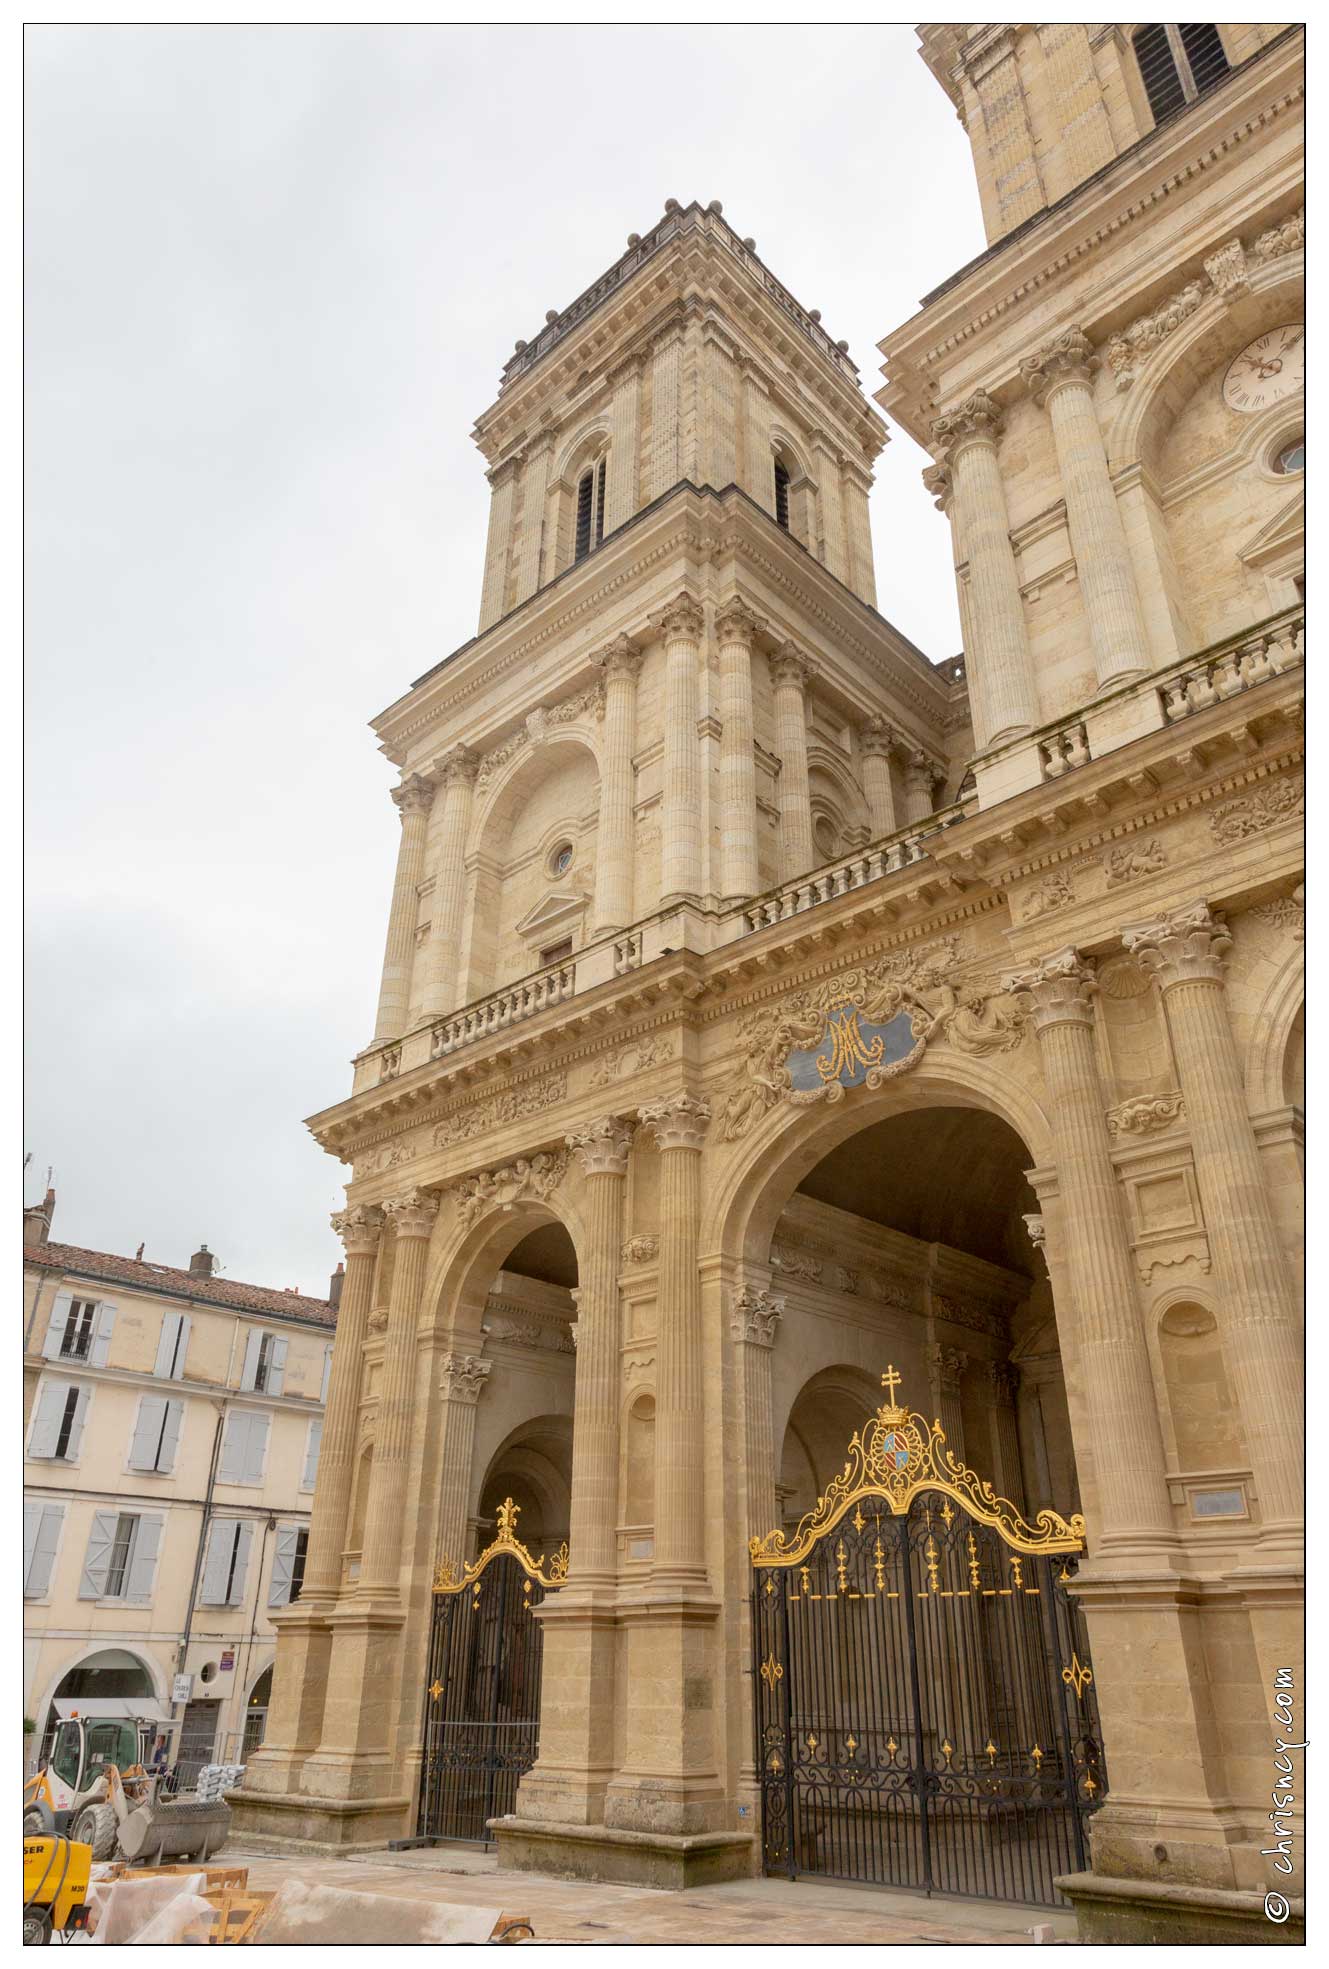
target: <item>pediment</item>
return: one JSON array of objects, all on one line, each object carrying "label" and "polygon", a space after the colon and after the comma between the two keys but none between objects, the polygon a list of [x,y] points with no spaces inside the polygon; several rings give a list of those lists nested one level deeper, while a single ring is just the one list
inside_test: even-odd
[{"label": "pediment", "polygon": [[1298,489],[1296,495],[1239,549],[1239,557],[1246,565],[1256,567],[1289,554],[1304,554],[1304,489]]},{"label": "pediment", "polygon": [[517,934],[524,938],[542,935],[545,931],[565,925],[585,910],[589,898],[575,891],[554,891],[541,900],[516,926]]}]

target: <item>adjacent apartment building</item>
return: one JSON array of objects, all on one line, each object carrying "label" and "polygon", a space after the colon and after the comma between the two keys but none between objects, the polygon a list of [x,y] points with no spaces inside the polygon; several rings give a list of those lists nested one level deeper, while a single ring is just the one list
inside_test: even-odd
[{"label": "adjacent apartment building", "polygon": [[275,1644],[271,1613],[299,1597],[340,1288],[340,1266],[326,1301],[219,1277],[206,1244],[182,1268],[52,1242],[53,1191],[42,1204],[24,1212],[24,1549],[26,1762],[33,1766],[58,1721],[71,1713],[139,1716],[155,1721],[185,1772],[215,1758],[240,1761],[263,1737]]}]

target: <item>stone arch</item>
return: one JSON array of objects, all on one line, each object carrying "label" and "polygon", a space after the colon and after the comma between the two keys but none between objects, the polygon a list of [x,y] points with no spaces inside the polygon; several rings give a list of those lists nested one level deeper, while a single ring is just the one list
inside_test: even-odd
[{"label": "stone arch", "polygon": [[776,1416],[777,1468],[783,1522],[795,1521],[815,1505],[818,1496],[846,1464],[851,1436],[863,1426],[882,1399],[879,1383],[860,1367],[843,1362],[819,1369],[805,1381],[794,1396],[783,1418]]},{"label": "stone arch", "polygon": [[55,1719],[54,1705],[64,1683],[81,1669],[90,1669],[105,1657],[105,1669],[124,1675],[136,1672],[148,1685],[146,1690],[126,1692],[125,1699],[131,1701],[137,1693],[157,1703],[164,1703],[168,1696],[166,1674],[149,1654],[136,1647],[124,1647],[113,1637],[106,1637],[107,1644],[96,1646],[80,1645],[63,1658],[57,1671],[49,1680],[33,1719],[37,1723],[36,1742],[40,1755],[51,1732]]},{"label": "stone arch", "polygon": [[[465,1224],[458,1215],[453,1224],[432,1247],[421,1306],[433,1309],[432,1317],[442,1328],[478,1329],[493,1281],[509,1256],[530,1232],[548,1225],[561,1225],[571,1240],[579,1271],[587,1233],[576,1198],[568,1195],[566,1159],[561,1177],[550,1185],[547,1198],[531,1193],[506,1203],[498,1199]],[[563,1155],[547,1148],[532,1148],[513,1158],[510,1170],[523,1161],[533,1164],[537,1155]]]},{"label": "stone arch", "polygon": [[770,473],[778,463],[788,474],[789,530],[806,547],[814,551],[818,535],[817,506],[817,489],[809,469],[804,445],[783,425],[773,423],[770,428]]},{"label": "stone arch", "polygon": [[[871,838],[871,817],[864,794],[847,761],[837,756],[833,748],[822,742],[816,742],[808,748],[809,796],[818,863],[852,851],[857,840]],[[831,820],[839,837],[838,845],[827,854],[822,853],[823,843],[817,833],[818,818]]]},{"label": "stone arch", "polygon": [[[467,857],[467,931],[461,961],[465,1001],[541,968],[542,951],[570,940],[574,949],[588,940],[592,921],[595,848],[600,802],[600,760],[591,732],[570,724],[526,741],[498,771],[479,804]],[[574,860],[565,872],[552,868],[549,851],[566,835]]]},{"label": "stone arch", "polygon": [[575,527],[578,483],[585,469],[597,467],[603,461],[608,472],[611,429],[608,417],[598,412],[588,422],[581,424],[566,441],[555,459],[546,490],[546,522],[549,528],[549,552],[552,564],[546,571],[546,580],[572,564],[575,547]]},{"label": "stone arch", "polygon": [[499,1505],[510,1495],[520,1510],[517,1535],[535,1556],[556,1550],[568,1537],[571,1495],[572,1415],[546,1412],[513,1426],[489,1457],[482,1471],[472,1471],[472,1515],[477,1519],[476,1544],[480,1551],[490,1542]]},{"label": "stone arch", "polygon": [[[1245,1082],[1248,1106],[1253,1115],[1265,1114],[1294,1103],[1288,1080],[1289,1060],[1294,1058],[1299,1041],[1304,1044],[1305,992],[1305,949],[1299,945],[1287,954],[1266,991],[1252,1026],[1252,1037],[1246,1061]],[[1304,1079],[1299,1086],[1304,1102]]]}]

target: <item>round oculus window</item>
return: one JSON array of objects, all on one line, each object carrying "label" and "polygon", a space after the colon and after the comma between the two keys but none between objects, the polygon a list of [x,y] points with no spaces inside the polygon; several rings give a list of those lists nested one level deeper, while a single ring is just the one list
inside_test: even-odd
[{"label": "round oculus window", "polygon": [[1281,475],[1293,475],[1303,472],[1305,467],[1305,436],[1303,434],[1280,446],[1270,461],[1274,472]]},{"label": "round oculus window", "polygon": [[549,868],[552,875],[561,876],[567,872],[573,863],[574,851],[570,843],[564,842],[553,848],[549,858]]}]

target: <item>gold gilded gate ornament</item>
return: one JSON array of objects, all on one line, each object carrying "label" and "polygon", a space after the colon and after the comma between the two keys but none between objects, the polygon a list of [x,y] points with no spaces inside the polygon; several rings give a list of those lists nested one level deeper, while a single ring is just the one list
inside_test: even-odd
[{"label": "gold gilded gate ornament", "polygon": [[958,1502],[973,1518],[993,1528],[1012,1551],[1039,1554],[1080,1553],[1084,1546],[1084,1518],[1076,1513],[1068,1520],[1044,1507],[1031,1525],[1009,1500],[997,1495],[990,1482],[959,1461],[946,1447],[946,1436],[938,1421],[929,1424],[921,1413],[908,1410],[894,1398],[902,1378],[892,1364],[881,1378],[888,1398],[869,1423],[851,1439],[847,1466],[791,1532],[780,1527],[749,1542],[753,1566],[797,1566],[864,1496],[883,1498],[894,1516],[906,1516],[916,1495],[941,1492]]},{"label": "gold gilded gate ornament", "polygon": [[547,1589],[554,1589],[565,1583],[569,1564],[569,1550],[565,1541],[552,1556],[544,1556],[537,1561],[516,1535],[516,1518],[522,1508],[509,1497],[501,1503],[496,1516],[496,1536],[480,1555],[458,1572],[452,1561],[446,1558],[438,1561],[432,1589],[435,1594],[458,1593],[471,1586],[478,1592],[477,1581],[487,1566],[500,1555],[506,1554],[517,1560],[529,1577]]}]

